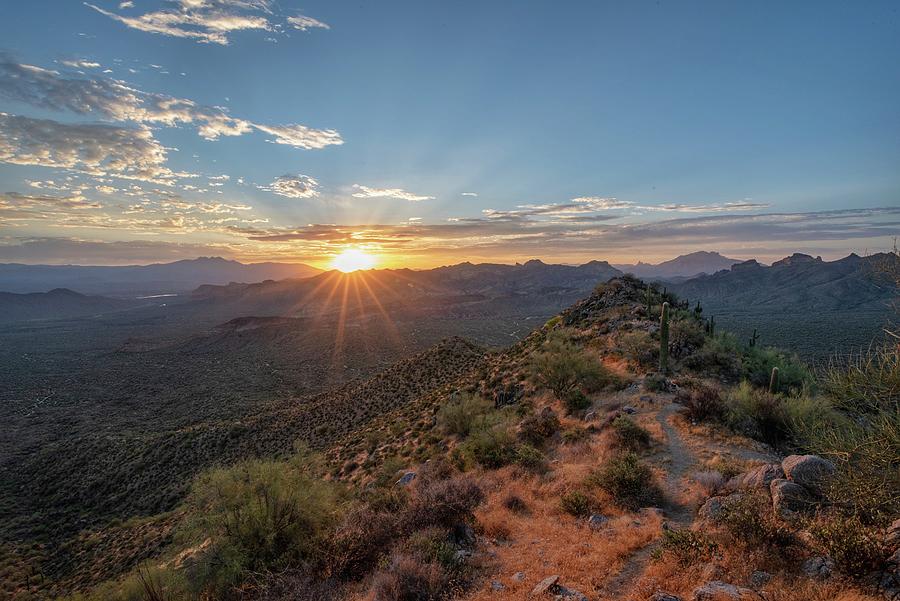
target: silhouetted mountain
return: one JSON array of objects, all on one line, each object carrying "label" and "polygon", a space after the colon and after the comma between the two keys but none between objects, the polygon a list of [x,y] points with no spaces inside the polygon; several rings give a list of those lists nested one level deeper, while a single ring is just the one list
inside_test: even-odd
[{"label": "silhouetted mountain", "polygon": [[646,279],[654,279],[669,280],[694,277],[703,274],[713,274],[721,270],[728,270],[735,264],[742,261],[722,256],[717,252],[699,251],[693,253],[682,255],[670,260],[655,265],[641,262],[633,265],[616,265],[615,267],[624,272],[633,274],[638,277]]},{"label": "silhouetted mountain", "polygon": [[140,302],[96,296],[86,296],[67,289],[58,288],[45,293],[36,293],[20,294],[0,292],[0,323],[9,323],[19,321],[39,319],[72,318],[113,312],[136,306]]},{"label": "silhouetted mountain", "polygon": [[322,273],[319,269],[303,264],[269,263],[246,264],[217,257],[202,257],[197,259],[147,265],[115,266],[45,265],[0,264],[0,290],[10,292],[45,292],[52,289],[64,287],[86,294],[100,294],[120,296],[130,296],[188,292],[203,284],[226,284],[230,282],[257,282],[269,279],[302,278]]},{"label": "silhouetted mountain", "polygon": [[857,310],[883,310],[888,302],[897,295],[897,290],[888,279],[881,276],[882,269],[891,266],[896,267],[899,260],[896,255],[883,253],[865,257],[852,254],[842,259],[830,262],[804,254],[796,253],[767,267],[753,260],[736,264],[730,270],[698,277],[668,287],[684,297],[701,300],[705,306],[719,310],[735,307],[772,310],[781,313]]}]

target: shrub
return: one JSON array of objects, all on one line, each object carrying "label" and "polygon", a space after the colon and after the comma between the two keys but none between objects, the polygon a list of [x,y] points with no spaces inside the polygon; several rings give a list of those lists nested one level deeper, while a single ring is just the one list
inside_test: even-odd
[{"label": "shrub", "polygon": [[565,444],[575,444],[586,441],[589,437],[589,433],[586,429],[576,426],[568,428],[562,432],[562,439]]},{"label": "shrub", "polygon": [[684,357],[703,347],[707,341],[702,326],[697,320],[690,318],[673,320],[670,327],[669,344],[670,351],[673,357],[678,358]]},{"label": "shrub", "polygon": [[675,401],[681,404],[684,408],[683,412],[686,417],[693,422],[720,420],[725,415],[725,407],[717,388],[701,384],[692,388],[680,390],[676,397]]},{"label": "shrub", "polygon": [[528,416],[519,423],[518,432],[518,438],[534,446],[540,446],[547,439],[554,435],[560,429],[560,422],[556,415],[550,411],[544,411],[538,414],[533,414]]},{"label": "shrub", "polygon": [[574,391],[583,387],[589,390],[596,390],[614,382],[616,377],[592,356],[572,343],[565,332],[555,330],[550,334],[540,350],[532,354],[532,373],[538,383],[548,389],[558,398],[563,400]]},{"label": "shrub", "polygon": [[505,508],[514,513],[524,513],[528,509],[525,501],[517,494],[510,492],[504,497],[502,503]]},{"label": "shrub", "polygon": [[400,533],[400,525],[397,518],[397,514],[373,510],[369,507],[363,506],[354,509],[347,513],[331,539],[330,552],[326,572],[329,576],[342,579],[358,578],[375,568],[386,550]]},{"label": "shrub", "polygon": [[747,494],[737,498],[731,498],[725,503],[723,512],[720,522],[730,533],[735,541],[757,547],[764,547],[769,550],[780,551],[785,549],[794,543],[793,531],[775,518],[774,514],[771,510],[771,502],[764,493]]},{"label": "shrub", "polygon": [[884,543],[882,534],[879,529],[863,524],[857,517],[833,514],[828,516],[820,516],[810,530],[814,538],[825,553],[835,561],[835,565],[844,573],[856,577],[862,577],[883,568],[890,551]]},{"label": "shrub", "polygon": [[576,389],[568,392],[562,397],[562,400],[566,409],[569,414],[576,413],[584,410],[591,406],[591,400],[580,390]]},{"label": "shrub", "polygon": [[851,357],[846,361],[832,360],[820,377],[823,389],[833,401],[837,408],[851,415],[874,415],[882,412],[897,413],[900,409],[900,347],[880,346]]},{"label": "shrub", "polygon": [[668,381],[664,374],[653,373],[648,375],[644,378],[643,385],[646,391],[653,392],[665,392],[668,387]]},{"label": "shrub", "polygon": [[434,601],[441,599],[446,588],[446,577],[442,569],[436,563],[427,563],[407,555],[399,554],[394,556],[389,567],[385,570],[378,572],[373,579],[372,589],[375,601]]},{"label": "shrub", "polygon": [[437,423],[445,433],[466,437],[474,430],[482,429],[486,426],[493,409],[493,405],[482,397],[470,394],[462,394],[458,398],[452,399],[439,408],[437,415]]},{"label": "shrub", "polygon": [[648,447],[650,443],[650,436],[649,432],[625,415],[621,415],[612,421],[611,425],[615,434],[617,444],[623,448],[635,451]]},{"label": "shrub", "polygon": [[707,338],[702,347],[693,352],[682,360],[683,366],[696,372],[719,376],[731,380],[739,379],[741,372],[741,364],[740,360],[741,350],[736,338],[729,334],[714,335]]},{"label": "shrub", "polygon": [[560,499],[560,506],[563,511],[575,517],[585,517],[590,514],[592,507],[592,499],[586,494],[579,490],[572,490],[563,494]]},{"label": "shrub", "polygon": [[414,532],[407,540],[405,546],[413,557],[427,563],[435,563],[441,566],[444,571],[451,573],[457,571],[461,565],[461,561],[457,554],[457,548],[449,539],[446,530],[438,528],[430,528]]},{"label": "shrub", "polygon": [[547,464],[546,457],[538,449],[526,444],[522,444],[516,451],[516,464],[531,472],[538,473],[544,473],[547,469]]},{"label": "shrub", "polygon": [[791,426],[784,399],[771,395],[767,391],[752,387],[748,382],[744,381],[736,388],[729,391],[726,419],[729,425],[735,430],[772,445],[776,445],[785,441],[791,436]]},{"label": "shrub", "polygon": [[648,366],[656,365],[659,351],[659,345],[648,332],[641,330],[637,330],[622,334],[619,339],[619,344],[625,357],[641,365]]},{"label": "shrub", "polygon": [[341,495],[337,485],[318,479],[311,471],[310,456],[299,454],[289,461],[246,461],[231,467],[215,469],[200,476],[194,483],[187,500],[188,513],[191,517],[184,534],[197,541],[212,537],[214,544],[202,567],[202,580],[221,590],[241,580],[246,573],[280,570],[317,562],[325,558],[329,538],[338,519]]},{"label": "shrub", "polygon": [[723,487],[726,482],[725,478],[721,472],[714,470],[709,470],[694,474],[693,478],[698,484],[707,497],[713,496]]},{"label": "shrub", "polygon": [[800,391],[812,383],[812,375],[796,356],[790,356],[779,350],[769,347],[759,347],[755,346],[746,348],[742,360],[742,369],[743,377],[756,387],[768,387],[773,366],[779,368],[779,391]]},{"label": "shrub", "polygon": [[684,566],[689,566],[697,563],[710,561],[718,551],[718,545],[708,536],[702,532],[683,529],[668,529],[663,531],[663,539],[660,549],[662,554],[668,554],[674,557],[678,563]]},{"label": "shrub", "polygon": [[463,452],[481,466],[492,469],[500,468],[514,461],[516,448],[514,437],[504,428],[497,427],[478,430],[473,432],[461,447]]},{"label": "shrub", "polygon": [[432,527],[452,528],[462,523],[470,522],[475,508],[484,500],[483,489],[474,481],[461,475],[450,479],[434,481],[420,480],[413,494],[408,507],[402,516],[402,522],[411,528],[420,529]]},{"label": "shrub", "polygon": [[642,506],[656,503],[660,497],[659,491],[655,484],[651,469],[632,452],[625,452],[615,456],[599,469],[592,474],[589,480],[604,490],[613,497],[617,504],[629,509],[636,509]]}]

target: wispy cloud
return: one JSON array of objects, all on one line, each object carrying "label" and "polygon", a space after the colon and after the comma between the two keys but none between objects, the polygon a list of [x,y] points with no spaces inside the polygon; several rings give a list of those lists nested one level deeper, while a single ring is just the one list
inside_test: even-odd
[{"label": "wispy cloud", "polygon": [[[303,32],[313,29],[329,29],[328,25],[316,19],[302,15],[291,16],[283,18],[276,15],[271,0],[175,0],[173,8],[147,12],[131,16],[113,12],[91,3],[85,2],[86,6],[130,28],[145,32],[179,38],[191,39],[201,43],[229,44],[231,34],[240,31],[250,30],[263,31],[269,35],[282,32],[286,26]],[[119,10],[134,8],[133,2],[121,2]]]},{"label": "wispy cloud", "polygon": [[414,202],[434,199],[434,196],[421,195],[412,193],[400,188],[378,188],[370,187],[354,183],[353,188],[358,190],[351,195],[357,198],[394,198]]},{"label": "wispy cloud", "polygon": [[330,129],[318,129],[298,124],[276,125],[258,123],[230,116],[226,108],[200,105],[191,100],[155,93],[144,92],[118,80],[100,77],[90,78],[65,76],[56,71],[17,62],[8,55],[0,53],[0,97],[44,109],[96,116],[112,121],[171,126],[194,125],[202,138],[215,140],[222,136],[239,136],[254,131],[259,131],[273,136],[272,142],[304,149],[320,149],[330,145],[340,145],[344,141],[337,131]]},{"label": "wispy cloud", "polygon": [[477,193],[473,192],[463,192],[462,191],[461,196],[473,197],[477,197],[478,195]]},{"label": "wispy cloud", "polygon": [[306,175],[299,174],[295,175],[284,175],[277,178],[272,183],[267,186],[260,186],[260,189],[266,190],[278,195],[290,198],[301,199],[306,199],[318,197],[320,192],[318,191],[319,183],[313,178]]}]

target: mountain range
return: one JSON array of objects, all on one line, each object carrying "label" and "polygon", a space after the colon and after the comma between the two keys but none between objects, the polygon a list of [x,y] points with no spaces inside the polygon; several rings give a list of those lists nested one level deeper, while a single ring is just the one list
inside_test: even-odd
[{"label": "mountain range", "polygon": [[722,270],[730,269],[734,265],[743,261],[726,257],[717,252],[703,251],[698,251],[656,264],[650,264],[641,262],[631,265],[627,264],[615,265],[617,269],[643,279],[671,280],[676,279],[684,279],[704,274],[712,274]]},{"label": "mountain range", "polygon": [[83,294],[95,294],[126,297],[174,294],[188,292],[203,284],[226,284],[230,282],[257,282],[270,279],[274,280],[309,277],[322,271],[302,263],[266,263],[246,264],[217,257],[201,257],[197,259],[146,265],[111,266],[50,265],[0,264],[0,291],[20,293],[46,292],[56,288],[67,288]]}]

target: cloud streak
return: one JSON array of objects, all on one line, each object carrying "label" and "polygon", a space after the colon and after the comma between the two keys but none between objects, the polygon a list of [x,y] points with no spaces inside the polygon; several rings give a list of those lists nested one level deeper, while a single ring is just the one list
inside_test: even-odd
[{"label": "cloud streak", "polygon": [[309,199],[318,197],[319,193],[318,189],[319,185],[318,181],[307,175],[298,174],[296,175],[284,175],[277,178],[269,186],[260,186],[260,189],[266,190],[278,195],[285,197],[297,199]]},{"label": "cloud streak", "polygon": [[394,198],[414,202],[434,199],[434,196],[421,195],[412,193],[400,188],[378,188],[370,187],[358,184],[353,184],[353,188],[358,190],[351,195],[357,198]]}]

